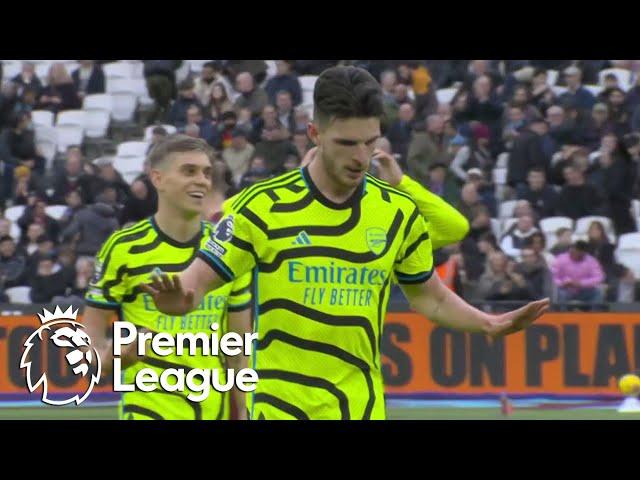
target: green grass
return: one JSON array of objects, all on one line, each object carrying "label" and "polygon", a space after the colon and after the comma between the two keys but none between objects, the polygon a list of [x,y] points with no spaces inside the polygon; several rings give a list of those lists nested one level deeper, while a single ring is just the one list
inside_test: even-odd
[{"label": "green grass", "polygon": [[[529,409],[516,409],[514,413],[507,417],[501,415],[498,408],[394,408],[388,410],[388,418],[394,420],[505,420],[620,420],[640,420],[640,414],[620,414],[611,409],[573,409],[551,410]],[[10,420],[15,419],[30,420],[117,420],[117,408],[113,406],[109,407],[72,407],[40,407],[0,408],[0,420]]]}]

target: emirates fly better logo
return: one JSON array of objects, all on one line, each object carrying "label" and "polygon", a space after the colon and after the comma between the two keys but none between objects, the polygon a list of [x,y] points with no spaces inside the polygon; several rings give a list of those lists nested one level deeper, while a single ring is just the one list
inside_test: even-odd
[{"label": "emirates fly better logo", "polygon": [[[91,339],[84,330],[84,325],[76,321],[78,310],[73,311],[71,305],[64,313],[57,305],[54,312],[44,309],[42,314],[37,315],[43,324],[28,337],[24,345],[25,349],[20,362],[20,368],[26,368],[26,376],[28,391],[33,392],[42,385],[43,389],[42,402],[51,405],[66,405],[74,402],[78,405],[84,401],[98,382],[100,377],[101,367],[99,355],[91,345]],[[69,350],[65,357],[74,374],[81,378],[89,375],[93,364],[96,372],[91,374],[87,390],[82,395],[76,394],[69,398],[61,400],[54,400],[48,397],[48,381],[46,372],[42,372],[41,376],[36,379],[32,367],[32,360],[30,356],[36,350],[32,347],[38,343],[42,347],[46,347],[45,342],[52,342],[56,347]],[[48,339],[42,335],[46,332],[50,333]],[[45,349],[40,347],[39,352]]]}]

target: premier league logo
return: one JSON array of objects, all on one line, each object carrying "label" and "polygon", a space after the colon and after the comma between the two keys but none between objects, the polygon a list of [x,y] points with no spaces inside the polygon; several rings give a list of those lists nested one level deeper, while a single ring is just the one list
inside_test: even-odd
[{"label": "premier league logo", "polygon": [[213,236],[217,241],[224,242],[229,240],[232,238],[234,229],[234,220],[233,215],[229,215],[218,223]]}]

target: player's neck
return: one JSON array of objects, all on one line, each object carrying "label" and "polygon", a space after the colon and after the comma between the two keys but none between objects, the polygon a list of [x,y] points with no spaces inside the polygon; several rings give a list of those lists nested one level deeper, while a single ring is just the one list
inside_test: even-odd
[{"label": "player's neck", "polygon": [[190,218],[184,216],[184,213],[162,204],[159,198],[159,207],[157,212],[154,216],[155,221],[159,229],[165,234],[175,241],[183,243],[191,240],[197,235],[201,228],[200,221],[201,217],[197,215]]},{"label": "player's neck", "polygon": [[345,188],[333,179],[328,173],[318,158],[316,159],[308,165],[308,171],[312,181],[320,192],[324,196],[331,201],[337,204],[341,204],[349,200],[358,188],[358,186]]}]

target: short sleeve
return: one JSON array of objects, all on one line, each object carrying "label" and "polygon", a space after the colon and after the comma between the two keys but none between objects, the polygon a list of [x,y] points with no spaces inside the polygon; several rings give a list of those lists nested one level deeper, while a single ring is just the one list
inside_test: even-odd
[{"label": "short sleeve", "polygon": [[413,223],[407,226],[408,230],[397,256],[394,267],[394,273],[399,284],[416,284],[425,282],[430,278],[433,272],[433,262],[432,247],[426,222],[422,215],[412,215]]},{"label": "short sleeve", "polygon": [[243,311],[251,307],[252,301],[252,273],[246,273],[238,278],[233,284],[228,299],[228,312],[234,312]]},{"label": "short sleeve", "polygon": [[206,243],[196,255],[201,259],[225,281],[230,282],[251,271],[257,263],[253,237],[257,237],[253,229],[253,224],[240,214],[233,212],[228,214],[216,225],[215,229]]},{"label": "short sleeve", "polygon": [[126,293],[127,287],[124,274],[120,273],[126,265],[126,255],[120,254],[117,245],[110,244],[110,240],[107,240],[101,250],[97,255],[95,261],[94,272],[88,287],[85,297],[85,301],[87,305],[96,308],[118,310]]}]

